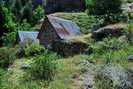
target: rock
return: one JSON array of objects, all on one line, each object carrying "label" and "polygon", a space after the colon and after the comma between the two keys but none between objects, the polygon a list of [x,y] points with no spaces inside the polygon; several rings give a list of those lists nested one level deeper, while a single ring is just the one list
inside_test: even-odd
[{"label": "rock", "polygon": [[102,83],[103,81],[104,86],[105,84],[104,88],[109,89],[111,89],[113,85],[113,88],[117,89],[133,89],[131,88],[132,86],[132,82],[130,81],[132,81],[130,77],[129,79],[128,71],[122,67],[121,66],[117,66],[107,65],[103,67],[98,71],[97,72],[98,76],[97,74],[97,79],[101,80]]},{"label": "rock", "polygon": [[127,69],[133,73],[133,67],[130,67]]},{"label": "rock", "polygon": [[32,68],[31,67],[31,66],[26,64],[23,65],[19,68],[25,70]]},{"label": "rock", "polygon": [[120,35],[119,40],[128,40],[128,37],[124,35],[122,36],[121,37]]},{"label": "rock", "polygon": [[129,8],[133,9],[133,4],[132,2],[129,6]]},{"label": "rock", "polygon": [[94,38],[96,40],[101,40],[106,37],[113,36],[114,37],[118,37],[122,35],[122,31],[126,26],[126,24],[116,24],[112,25],[109,25],[99,29],[98,30],[93,32],[92,34],[92,38]]},{"label": "rock", "polygon": [[128,60],[131,61],[133,61],[133,55],[129,56],[128,55]]}]

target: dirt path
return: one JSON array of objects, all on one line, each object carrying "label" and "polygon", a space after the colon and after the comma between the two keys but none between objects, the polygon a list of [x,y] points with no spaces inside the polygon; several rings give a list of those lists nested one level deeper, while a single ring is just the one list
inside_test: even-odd
[{"label": "dirt path", "polygon": [[90,70],[81,74],[76,78],[74,78],[72,79],[73,83],[71,89],[94,89],[94,83],[95,85],[94,78],[94,73],[96,72],[93,71],[95,67],[93,64],[88,61],[84,61],[80,64],[83,66],[85,66]]}]

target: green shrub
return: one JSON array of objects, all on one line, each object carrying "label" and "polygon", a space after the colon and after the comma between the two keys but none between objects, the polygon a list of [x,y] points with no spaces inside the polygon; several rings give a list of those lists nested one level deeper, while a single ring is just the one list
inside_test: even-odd
[{"label": "green shrub", "polygon": [[36,24],[38,20],[42,19],[44,16],[44,9],[43,8],[39,6],[39,7],[34,10],[33,13],[33,18],[34,24]]},{"label": "green shrub", "polygon": [[48,50],[44,49],[46,48],[36,43],[32,43],[28,45],[26,46],[28,47],[24,48],[24,55],[27,56],[35,56],[43,54]]},{"label": "green shrub", "polygon": [[54,62],[55,59],[57,58],[55,54],[50,54],[52,53],[48,54],[50,53],[45,53],[44,55],[38,56],[34,58],[34,63],[33,61],[32,67],[30,71],[32,77],[36,79],[53,80],[52,79],[55,74],[56,68],[56,64]]},{"label": "green shrub", "polygon": [[9,33],[5,33],[1,38],[2,42],[3,40],[3,45],[6,46],[13,46],[15,44],[16,40],[16,32],[11,32]]},{"label": "green shrub", "polygon": [[3,76],[5,76],[7,72],[5,70],[1,69],[0,70],[0,88],[2,89],[3,87],[2,83],[3,79]]},{"label": "green shrub", "polygon": [[133,24],[129,24],[125,30],[125,32],[130,42],[133,44]]},{"label": "green shrub", "polygon": [[17,49],[13,48],[3,47],[1,48],[0,49],[0,66],[1,68],[5,68],[12,64],[16,58]]},{"label": "green shrub", "polygon": [[132,54],[133,52],[133,48],[129,46],[124,48],[123,48],[119,50],[108,52],[103,55],[103,59],[104,59],[106,63],[118,63],[126,67],[128,66],[125,64],[128,64],[128,56]]},{"label": "green shrub", "polygon": [[128,47],[129,45],[128,41],[124,40],[120,40],[116,38],[114,38],[110,40],[106,38],[105,40],[104,38],[104,41],[99,42],[94,45],[94,52],[99,53],[99,54],[102,53],[102,54],[107,52],[112,51],[120,50],[120,49]]}]

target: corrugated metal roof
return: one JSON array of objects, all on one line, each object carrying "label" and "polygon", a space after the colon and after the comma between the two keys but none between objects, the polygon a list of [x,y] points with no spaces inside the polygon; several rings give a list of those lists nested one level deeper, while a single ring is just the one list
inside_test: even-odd
[{"label": "corrugated metal roof", "polygon": [[18,34],[20,41],[23,41],[28,38],[34,41],[35,42],[39,43],[39,39],[38,41],[37,37],[39,33],[40,32],[34,31],[18,31]]},{"label": "corrugated metal roof", "polygon": [[63,39],[64,39],[71,37],[78,36],[82,33],[80,33],[80,29],[75,23],[70,20],[67,20],[60,18],[52,16],[47,16],[48,19],[55,29],[58,35]]}]

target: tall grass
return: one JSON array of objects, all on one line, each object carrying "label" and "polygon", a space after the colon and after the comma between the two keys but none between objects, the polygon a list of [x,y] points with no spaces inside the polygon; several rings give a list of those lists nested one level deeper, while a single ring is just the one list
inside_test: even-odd
[{"label": "tall grass", "polygon": [[35,79],[52,80],[56,72],[56,65],[54,61],[58,58],[57,57],[55,54],[50,53],[46,53],[44,54],[43,55],[34,57],[34,58],[30,72],[32,77]]},{"label": "tall grass", "polygon": [[2,68],[6,68],[13,63],[16,58],[17,50],[18,49],[13,48],[4,47],[0,48],[0,67]]}]

